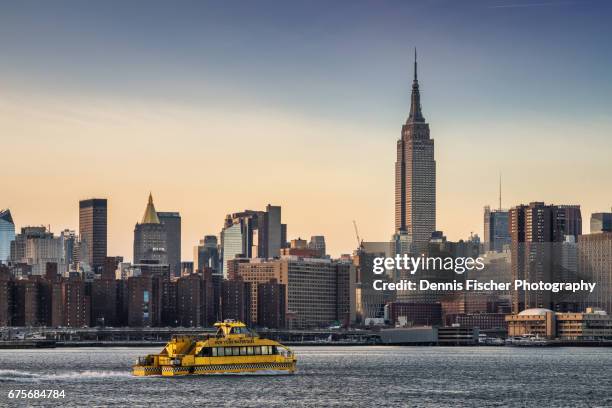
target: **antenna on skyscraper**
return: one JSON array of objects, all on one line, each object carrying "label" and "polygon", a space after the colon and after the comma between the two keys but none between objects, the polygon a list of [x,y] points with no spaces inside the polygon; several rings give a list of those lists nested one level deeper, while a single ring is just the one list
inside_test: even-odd
[{"label": "antenna on skyscraper", "polygon": [[415,46],[414,51],[414,81],[417,81],[417,50]]}]

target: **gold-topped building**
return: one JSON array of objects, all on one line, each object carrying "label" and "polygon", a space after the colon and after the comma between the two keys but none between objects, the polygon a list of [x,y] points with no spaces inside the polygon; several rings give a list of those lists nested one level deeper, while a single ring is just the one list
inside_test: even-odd
[{"label": "gold-topped building", "polygon": [[152,194],[150,194],[144,214],[142,218],[142,222],[135,225],[134,236],[134,254],[133,263],[136,264],[151,262],[152,261],[161,264],[168,264],[167,251],[167,236],[165,227],[160,221],[153,202]]},{"label": "gold-topped building", "polygon": [[160,224],[160,220],[159,219],[153,202],[152,193],[150,193],[144,215],[142,219],[141,224]]}]

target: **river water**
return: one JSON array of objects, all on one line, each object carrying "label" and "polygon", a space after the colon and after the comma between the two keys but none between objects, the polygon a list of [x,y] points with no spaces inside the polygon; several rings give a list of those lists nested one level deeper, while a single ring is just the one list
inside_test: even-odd
[{"label": "river water", "polygon": [[[0,406],[25,406],[154,407],[164,405],[173,407],[206,406],[230,406],[234,407],[343,406],[387,407],[398,406],[423,407],[451,406],[458,407],[514,406],[521,407],[612,407],[612,348],[428,347],[385,347],[381,346],[343,347],[293,347],[298,359],[298,372],[293,375],[230,375],[165,378],[154,377],[142,378],[130,376],[130,367],[136,356],[157,352],[161,348],[64,348],[41,350],[0,350]],[[9,390],[64,390],[65,398],[16,400],[8,398]]]}]

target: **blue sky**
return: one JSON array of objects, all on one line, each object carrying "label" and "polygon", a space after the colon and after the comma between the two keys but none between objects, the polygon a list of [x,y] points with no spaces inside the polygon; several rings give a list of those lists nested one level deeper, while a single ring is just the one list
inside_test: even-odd
[{"label": "blue sky", "polygon": [[608,76],[612,57],[611,5],[605,1],[533,1],[301,2],[270,2],[260,1],[212,2],[188,1],[166,2],[15,2],[0,6],[0,43],[4,54],[0,66],[4,86],[14,83],[34,88],[169,99],[192,104],[212,97],[230,105],[255,103],[346,120],[396,121],[407,109],[413,46],[419,49],[425,110],[431,116],[449,118],[472,116],[531,114],[564,115],[596,115],[608,112],[612,89]]}]

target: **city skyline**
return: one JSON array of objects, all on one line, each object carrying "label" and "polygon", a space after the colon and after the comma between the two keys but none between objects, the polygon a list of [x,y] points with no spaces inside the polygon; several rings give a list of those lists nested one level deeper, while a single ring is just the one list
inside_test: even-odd
[{"label": "city skyline", "polygon": [[[393,230],[393,165],[398,123],[408,117],[413,46],[418,46],[422,98],[436,143],[437,179],[437,226],[452,240],[466,238],[471,231],[482,235],[482,207],[497,202],[497,174],[504,173],[504,208],[533,201],[580,204],[584,214],[583,229],[591,213],[609,210],[612,194],[605,186],[611,170],[609,137],[612,127],[607,111],[610,104],[610,45],[592,41],[594,35],[608,37],[611,31],[602,17],[610,7],[594,0],[589,8],[563,2],[514,8],[479,1],[460,8],[441,1],[439,7],[410,4],[390,9],[363,5],[329,5],[325,13],[303,8],[297,21],[287,19],[288,9],[266,2],[260,10],[219,10],[213,5],[192,5],[171,15],[185,19],[182,28],[163,19],[168,7],[155,3],[147,16],[135,21],[134,5],[95,6],[95,13],[75,6],[66,22],[67,8],[58,2],[57,25],[44,9],[26,4],[2,6],[0,43],[7,52],[0,69],[0,132],[7,153],[0,164],[2,207],[10,208],[17,227],[50,224],[57,234],[65,228],[78,230],[78,200],[94,197],[108,198],[108,254],[130,256],[134,223],[139,220],[147,194],[152,190],[159,211],[179,211],[183,221],[182,259],[191,259],[193,247],[207,234],[219,234],[226,214],[272,204],[282,206],[289,237],[325,235],[331,255],[354,250],[353,218],[367,241],[388,241]],[[257,16],[248,27],[230,23],[251,13]],[[474,23],[453,29],[458,18]],[[134,36],[134,26],[140,27],[143,36]],[[254,168],[266,177],[251,177]],[[429,28],[433,20],[445,28]],[[480,37],[486,29],[493,41]],[[187,18],[188,11],[202,20]],[[290,32],[283,40],[275,34]],[[162,26],[162,35],[152,29]]]}]

